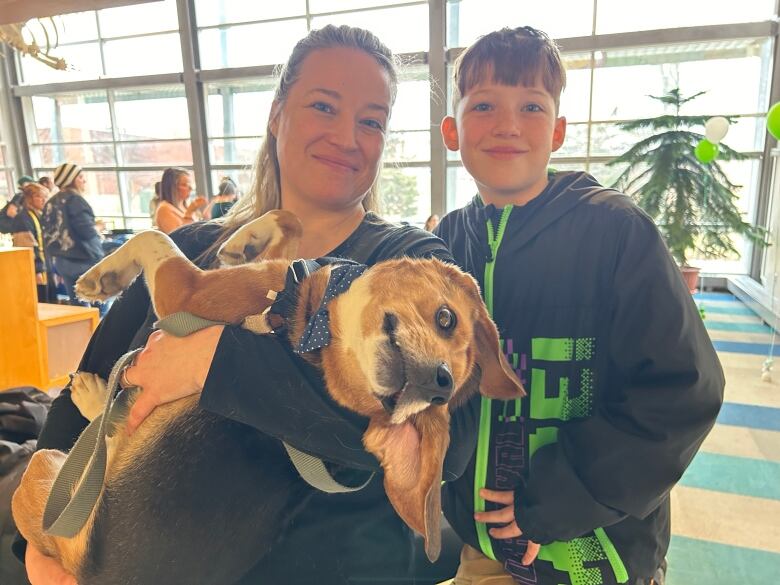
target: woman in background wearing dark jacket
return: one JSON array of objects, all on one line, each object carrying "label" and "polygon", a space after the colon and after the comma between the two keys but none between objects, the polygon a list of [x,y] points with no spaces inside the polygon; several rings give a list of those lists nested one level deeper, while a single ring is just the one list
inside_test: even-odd
[{"label": "woman in background wearing dark jacket", "polygon": [[93,209],[84,197],[86,182],[82,169],[76,163],[63,163],[54,170],[53,181],[61,190],[46,203],[43,212],[43,231],[46,253],[53,261],[57,271],[63,278],[72,304],[80,304],[75,296],[74,287],[78,278],[103,257],[104,253],[101,245],[101,239],[96,227]]}]

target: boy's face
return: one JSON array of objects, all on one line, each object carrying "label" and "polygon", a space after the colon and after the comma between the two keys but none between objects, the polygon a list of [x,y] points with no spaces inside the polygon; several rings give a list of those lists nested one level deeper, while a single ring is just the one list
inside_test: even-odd
[{"label": "boy's face", "polygon": [[547,183],[547,167],[551,153],[559,149],[565,137],[566,119],[556,116],[555,100],[538,78],[533,87],[498,85],[487,76],[485,80],[472,87],[459,102],[455,117],[445,117],[441,128],[445,145],[452,151],[460,150],[464,166],[476,182],[483,200],[501,207],[507,204],[524,204],[542,192]]}]

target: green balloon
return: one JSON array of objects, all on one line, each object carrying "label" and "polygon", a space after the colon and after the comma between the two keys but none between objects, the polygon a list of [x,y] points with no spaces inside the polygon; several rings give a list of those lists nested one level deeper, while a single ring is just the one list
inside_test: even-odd
[{"label": "green balloon", "polygon": [[704,164],[712,162],[718,155],[718,146],[705,139],[702,139],[695,148],[694,153],[697,159]]},{"label": "green balloon", "polygon": [[766,124],[769,132],[775,139],[780,140],[780,102],[776,102],[768,111]]}]

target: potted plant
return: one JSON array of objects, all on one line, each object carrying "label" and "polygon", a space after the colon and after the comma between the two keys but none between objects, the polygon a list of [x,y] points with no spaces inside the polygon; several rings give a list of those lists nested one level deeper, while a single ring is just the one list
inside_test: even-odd
[{"label": "potted plant", "polygon": [[671,107],[673,113],[618,124],[625,131],[648,130],[654,132],[651,136],[642,140],[608,164],[627,166],[612,185],[628,194],[654,219],[666,241],[669,250],[678,263],[692,291],[696,288],[699,269],[690,267],[687,262],[690,255],[694,251],[706,258],[722,257],[728,254],[739,255],[732,240],[733,234],[742,234],[757,243],[765,243],[766,231],[745,222],[736,204],[737,196],[734,191],[739,187],[730,181],[714,157],[718,156],[724,160],[739,160],[747,158],[722,143],[716,146],[707,142],[708,156],[702,156],[696,149],[706,136],[690,129],[704,126],[711,116],[688,116],[680,114],[680,106],[700,96],[704,91],[685,98],[676,87],[661,97],[649,96]]}]

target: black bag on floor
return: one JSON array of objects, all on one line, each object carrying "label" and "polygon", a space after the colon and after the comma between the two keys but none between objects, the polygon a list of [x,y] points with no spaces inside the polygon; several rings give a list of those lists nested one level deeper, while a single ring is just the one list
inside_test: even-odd
[{"label": "black bag on floor", "polygon": [[16,527],[11,514],[11,498],[19,483],[29,461],[36,449],[37,439],[49,410],[52,398],[31,386],[0,392],[0,582],[4,585],[29,585],[24,567],[11,552],[11,545],[16,535]]}]

